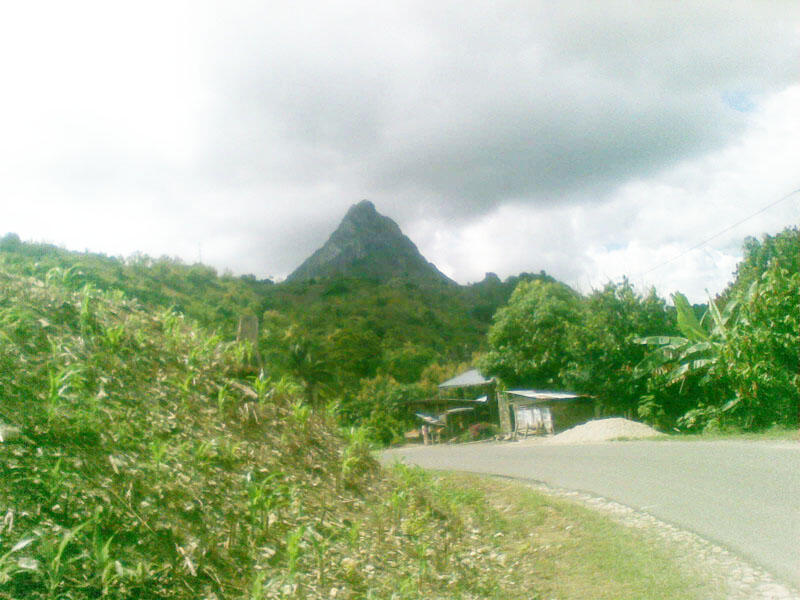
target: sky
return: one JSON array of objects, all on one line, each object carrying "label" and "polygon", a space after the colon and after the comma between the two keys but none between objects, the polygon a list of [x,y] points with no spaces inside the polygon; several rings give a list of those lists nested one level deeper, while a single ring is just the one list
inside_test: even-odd
[{"label": "sky", "polygon": [[439,269],[462,284],[481,280],[490,271],[503,276],[544,270],[585,293],[626,276],[642,290],[654,285],[662,296],[681,290],[696,302],[722,290],[732,277],[745,237],[773,234],[798,223],[800,172],[800,4],[793,0],[762,2],[580,2],[562,1],[432,2],[205,2],[139,1],[134,3],[33,1],[5,4],[0,12],[0,233],[16,232],[21,238],[122,257],[138,252],[209,264],[221,271],[283,279],[326,240],[351,205],[365,198],[394,220]]}]

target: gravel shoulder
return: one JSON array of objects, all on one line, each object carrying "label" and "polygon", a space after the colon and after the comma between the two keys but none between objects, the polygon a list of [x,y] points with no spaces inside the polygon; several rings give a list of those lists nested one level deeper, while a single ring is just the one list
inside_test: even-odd
[{"label": "gravel shoulder", "polygon": [[700,567],[718,589],[725,590],[727,600],[800,600],[800,591],[778,581],[768,572],[745,561],[738,555],[695,534],[660,520],[647,513],[613,501],[586,493],[556,488],[537,482],[518,480],[521,484],[526,485],[543,494],[579,503],[606,515],[615,521],[629,527],[646,530],[661,539],[671,550],[696,567]]},{"label": "gravel shoulder", "polygon": [[729,563],[731,578],[740,582],[741,598],[798,598],[795,588],[800,587],[800,474],[800,444],[789,442],[724,441],[702,442],[591,442],[563,444],[531,439],[516,443],[497,443],[393,449],[384,453],[383,460],[390,462],[398,459],[427,468],[485,473],[538,482],[547,489],[566,494],[585,494],[590,504],[626,507],[684,533],[688,532],[720,549],[706,551],[703,555],[736,559],[739,563]]}]

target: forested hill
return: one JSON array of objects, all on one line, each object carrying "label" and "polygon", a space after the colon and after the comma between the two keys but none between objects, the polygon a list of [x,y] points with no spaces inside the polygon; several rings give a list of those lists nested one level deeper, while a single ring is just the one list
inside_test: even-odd
[{"label": "forested hill", "polygon": [[[248,276],[219,275],[213,268],[200,264],[188,265],[169,257],[153,258],[139,254],[126,258],[66,250],[49,244],[23,242],[13,233],[0,239],[0,263],[17,273],[43,280],[56,279],[71,289],[79,290],[88,284],[99,291],[119,291],[150,309],[174,310],[231,340],[240,314],[253,314],[260,318],[266,350],[280,355],[271,357],[297,378],[321,378],[330,392],[356,392],[362,379],[374,377],[380,373],[404,383],[417,382],[426,368],[438,363],[445,371],[464,361],[470,361],[474,353],[482,349],[490,321],[497,308],[505,304],[520,280],[553,280],[549,276],[524,274],[503,281],[489,273],[483,281],[467,286],[456,285],[444,279],[436,282],[434,270],[420,278],[417,270],[397,272],[391,277],[377,277],[374,270],[358,271],[354,263],[344,272],[333,271],[324,277],[298,278],[279,283]],[[366,265],[371,254],[357,256],[358,265]],[[430,265],[420,256],[420,267]]]},{"label": "forested hill", "polygon": [[[731,425],[748,429],[796,423],[800,384],[797,331],[800,323],[800,239],[796,228],[745,242],[745,256],[725,293],[704,307],[690,307],[681,293],[673,294],[674,309],[653,292],[642,297],[625,280],[583,296],[545,274],[525,274],[503,281],[489,273],[482,282],[464,287],[400,272],[387,279],[349,269],[279,283],[223,274],[201,264],[186,265],[177,260],[138,255],[125,259],[69,251],[49,245],[22,242],[12,233],[0,239],[0,266],[10,273],[81,292],[113,292],[161,315],[182,314],[225,340],[233,339],[240,314],[257,314],[262,325],[259,347],[266,384],[298,389],[309,405],[334,409],[344,425],[365,424],[382,443],[396,439],[410,423],[403,407],[410,400],[436,394],[436,384],[475,363],[507,385],[571,389],[593,395],[603,413],[638,417],[662,428],[698,429]],[[251,364],[251,377],[260,370]]]},{"label": "forested hill", "polygon": [[150,307],[171,308],[227,335],[233,334],[240,314],[264,315],[265,311],[276,311],[313,333],[328,334],[341,329],[369,330],[388,345],[420,345],[440,355],[467,360],[481,345],[494,312],[505,303],[520,280],[553,280],[543,272],[535,275],[525,273],[501,281],[494,273],[487,273],[483,281],[464,286],[456,284],[425,259],[414,244],[392,219],[378,213],[373,204],[366,200],[352,206],[326,243],[301,264],[285,281],[277,284],[248,275],[218,274],[214,268],[198,263],[189,265],[168,256],[154,258],[138,253],[126,258],[70,251],[48,244],[23,242],[13,233],[0,239],[0,257],[8,264],[14,264],[22,273],[39,277],[63,277],[75,290],[88,283],[100,290],[118,290]]}]

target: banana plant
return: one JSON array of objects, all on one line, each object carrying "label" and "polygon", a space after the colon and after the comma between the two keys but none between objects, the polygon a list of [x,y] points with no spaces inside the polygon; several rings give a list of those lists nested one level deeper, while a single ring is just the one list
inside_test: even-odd
[{"label": "banana plant", "polygon": [[677,313],[677,325],[682,336],[653,336],[634,339],[636,343],[648,345],[656,348],[637,367],[638,374],[643,376],[653,374],[664,375],[669,384],[682,384],[690,377],[700,377],[701,386],[722,377],[724,364],[723,360],[725,345],[732,330],[736,327],[737,301],[732,298],[721,312],[713,300],[709,298],[708,309],[701,319],[697,318],[686,297],[680,293],[674,293],[672,297]]}]

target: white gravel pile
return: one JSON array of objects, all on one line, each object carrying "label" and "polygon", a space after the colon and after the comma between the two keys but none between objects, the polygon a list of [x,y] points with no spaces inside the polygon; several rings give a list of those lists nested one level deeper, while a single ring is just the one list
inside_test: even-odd
[{"label": "white gravel pile", "polygon": [[572,428],[550,438],[549,443],[580,443],[601,442],[621,438],[648,438],[661,435],[658,431],[645,424],[622,418],[608,418],[606,419],[594,420]]}]

